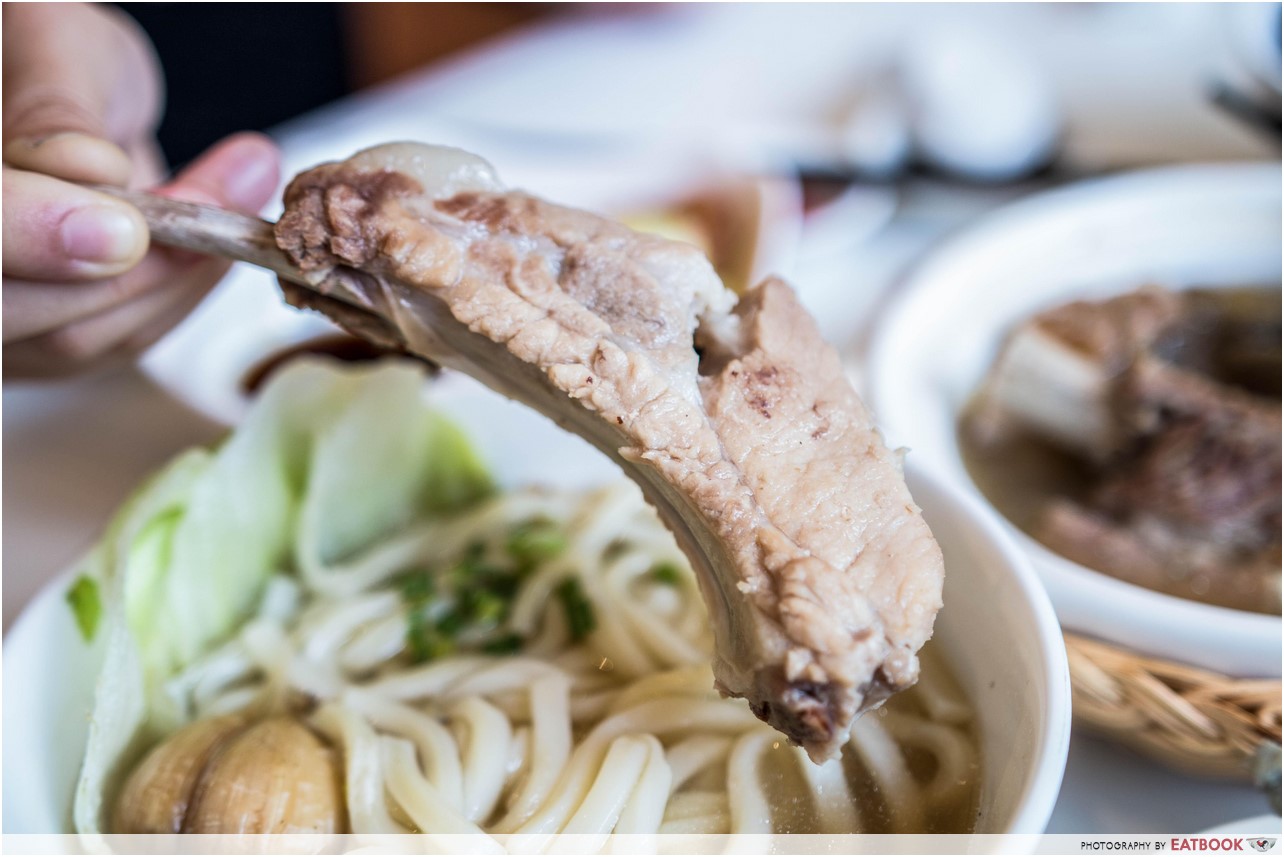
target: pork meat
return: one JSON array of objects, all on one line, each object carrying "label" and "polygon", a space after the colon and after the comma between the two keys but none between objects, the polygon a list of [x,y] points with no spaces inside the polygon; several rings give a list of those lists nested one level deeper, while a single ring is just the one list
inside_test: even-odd
[{"label": "pork meat", "polygon": [[724,287],[705,258],[689,245],[641,234],[606,219],[503,188],[486,162],[455,149],[394,143],[304,172],[288,186],[277,242],[318,288],[285,287],[290,300],[324,311],[355,332],[463,371],[547,415],[610,455],[641,487],[694,565],[715,631],[715,679],[722,693],[747,699],[754,712],[820,761],[838,755],[856,716],[917,680],[918,650],[930,636],[944,581],[942,555],[905,485],[897,453],[889,450],[843,374],[839,359],[786,283],[770,278],[738,298]]}]

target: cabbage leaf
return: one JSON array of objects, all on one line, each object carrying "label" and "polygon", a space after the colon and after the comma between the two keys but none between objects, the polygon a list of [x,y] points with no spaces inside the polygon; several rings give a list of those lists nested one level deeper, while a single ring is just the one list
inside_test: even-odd
[{"label": "cabbage leaf", "polygon": [[491,492],[491,478],[463,434],[429,407],[422,368],[401,362],[349,368],[324,360],[300,360],[283,369],[267,385],[243,422],[216,451],[193,450],[179,456],[129,499],[79,569],[68,600],[86,637],[107,635],[105,663],[97,685],[88,746],[76,797],[75,820],[78,831],[92,834],[100,830],[104,792],[122,762],[144,745],[180,726],[189,714],[163,690],[166,679],[233,634],[255,609],[270,576],[312,564],[320,568],[370,546],[416,520],[465,507]]}]

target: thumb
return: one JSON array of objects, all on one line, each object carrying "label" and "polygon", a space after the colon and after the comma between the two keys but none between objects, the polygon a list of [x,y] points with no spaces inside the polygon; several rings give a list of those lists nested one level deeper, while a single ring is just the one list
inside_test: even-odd
[{"label": "thumb", "polygon": [[158,87],[149,68],[146,44],[125,24],[123,16],[87,6],[54,4],[5,5],[3,24],[3,121],[4,157],[11,165],[72,180],[121,184],[128,176],[129,158],[112,141],[127,143],[149,128],[158,104]]},{"label": "thumb", "polygon": [[73,182],[93,182],[110,185],[123,186],[129,181],[133,163],[124,150],[107,140],[84,133],[64,131],[47,137],[24,137],[10,141],[4,148],[3,157],[5,163],[16,168],[41,173]]}]

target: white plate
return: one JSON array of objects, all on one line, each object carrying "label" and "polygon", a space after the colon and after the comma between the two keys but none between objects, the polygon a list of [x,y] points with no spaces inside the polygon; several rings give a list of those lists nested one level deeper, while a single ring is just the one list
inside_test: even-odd
[{"label": "white plate", "polygon": [[[982,769],[981,824],[984,832],[1039,833],[1047,823],[1059,789],[1067,755],[1070,726],[1069,680],[1065,654],[1052,608],[1020,551],[972,500],[940,484],[912,474],[910,484],[946,556],[945,604],[935,634],[958,680],[974,703],[981,723]],[[6,833],[41,833],[65,831],[91,703],[96,658],[80,642],[64,600],[65,575],[46,588],[15,623],[4,645],[4,828]],[[516,484],[534,481],[577,488],[619,477],[619,471],[604,456],[535,413],[457,376],[430,388],[434,402],[464,425],[503,483]]]},{"label": "white plate", "polygon": [[[1279,164],[1180,167],[1108,178],[1040,195],[1002,209],[940,248],[914,272],[878,324],[868,365],[871,401],[890,442],[910,447],[910,460],[983,499],[963,465],[955,435],[958,413],[992,362],[1006,329],[1037,311],[1074,298],[1107,296],[1153,281],[1176,287],[1274,283],[1281,275],[1281,174]],[[1149,653],[1241,676],[1280,676],[1281,618],[1217,607],[1158,593],[1113,578],[1063,559],[1009,524],[1008,528],[1031,556],[1064,625]]]},{"label": "white plate", "polygon": [[[519,145],[440,126],[425,128],[382,125],[347,134],[345,122],[336,133],[324,135],[329,145],[316,143],[326,117],[320,116],[315,126],[289,133],[283,141],[285,170],[300,170],[324,160],[341,158],[375,141],[410,137],[470,148],[489,157],[510,186],[522,188],[558,202],[597,211],[622,213],[655,208],[734,181],[748,184],[757,203],[751,267],[754,280],[771,273],[789,276],[794,265],[802,223],[801,194],[795,181],[783,178],[745,179],[738,163],[733,173],[724,159],[689,151],[681,154],[660,149],[599,151],[571,161],[565,152],[551,157],[526,150]],[[250,402],[242,385],[247,374],[266,359],[303,342],[340,332],[332,322],[317,313],[300,311],[285,305],[273,275],[249,265],[237,265],[215,291],[178,327],[145,354],[140,365],[149,376],[179,400],[218,423],[236,424]]]}]

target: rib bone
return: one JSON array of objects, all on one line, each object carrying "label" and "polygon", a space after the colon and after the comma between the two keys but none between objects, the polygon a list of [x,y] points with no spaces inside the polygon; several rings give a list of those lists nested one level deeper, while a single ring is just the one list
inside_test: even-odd
[{"label": "rib bone", "polygon": [[486,162],[457,150],[396,143],[309,170],[290,183],[276,233],[279,246],[320,290],[341,289],[341,303],[285,283],[289,300],[324,311],[356,332],[398,345],[472,376],[545,414],[601,449],[640,485],[695,566],[715,633],[718,689],[747,699],[753,710],[820,761],[838,755],[855,716],[917,680],[917,651],[929,636],[941,600],[942,556],[904,483],[897,456],[885,447],[866,410],[845,379],[837,356],[784,282],[770,278],[737,301],[694,247],[636,233],[602,218],[504,190]]}]

